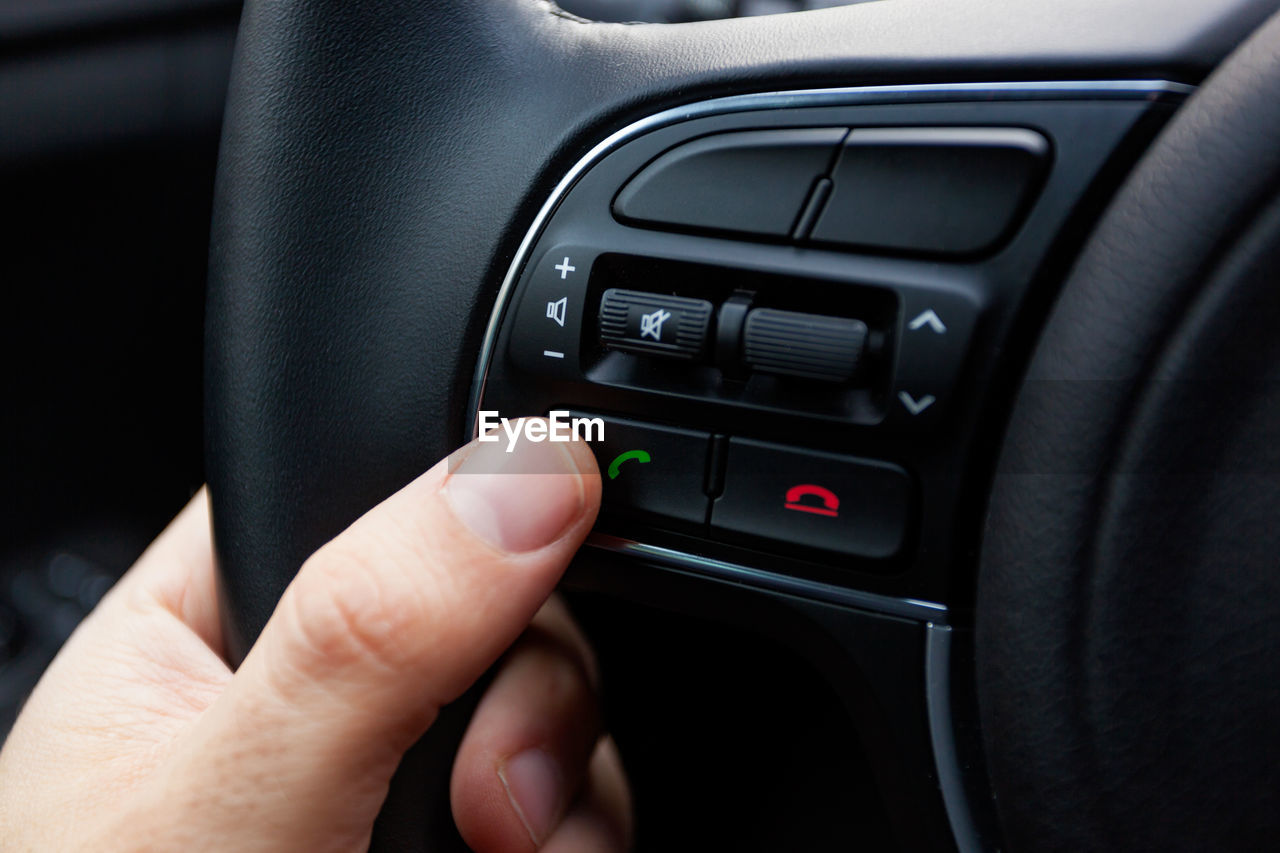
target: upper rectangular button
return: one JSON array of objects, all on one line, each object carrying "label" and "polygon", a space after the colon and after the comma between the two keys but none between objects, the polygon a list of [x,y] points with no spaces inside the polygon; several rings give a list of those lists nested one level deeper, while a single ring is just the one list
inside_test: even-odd
[{"label": "upper rectangular button", "polygon": [[723,495],[713,503],[712,527],[866,558],[883,559],[896,555],[903,545],[913,488],[908,474],[896,465],[820,452],[803,450],[735,437],[729,443]]},{"label": "upper rectangular button", "polygon": [[661,227],[720,230],[788,238],[816,180],[824,176],[847,130],[843,128],[746,131],[716,134],[686,143],[666,152],[632,178],[619,193],[612,209],[621,221],[644,223]]},{"label": "upper rectangular button", "polygon": [[941,254],[974,254],[993,250],[1008,235],[1038,187],[1050,146],[1041,134],[1022,128],[872,128],[851,130],[833,175],[834,189],[809,237],[815,241],[889,250]]},{"label": "upper rectangular button", "polygon": [[[613,418],[604,418],[604,440],[590,442],[602,475],[602,508],[607,511],[656,515],[701,524],[705,523],[709,500],[704,489],[710,434]],[[576,411],[573,417],[596,417]]]}]

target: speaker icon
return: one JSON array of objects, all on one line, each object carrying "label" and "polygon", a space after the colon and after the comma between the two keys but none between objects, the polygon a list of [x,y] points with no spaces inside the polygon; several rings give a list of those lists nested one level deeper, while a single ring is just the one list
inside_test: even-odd
[{"label": "speaker icon", "polygon": [[563,297],[556,301],[547,302],[546,317],[555,321],[559,326],[564,327],[567,307],[567,297]]}]

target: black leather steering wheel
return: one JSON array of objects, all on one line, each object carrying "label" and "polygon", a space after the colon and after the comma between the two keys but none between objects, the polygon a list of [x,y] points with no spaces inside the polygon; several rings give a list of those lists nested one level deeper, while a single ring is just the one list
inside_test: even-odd
[{"label": "black leather steering wheel", "polygon": [[[915,802],[897,803],[906,849],[1258,849],[1277,829],[1277,584],[1276,343],[1280,168],[1280,21],[1271,21],[1191,96],[1129,176],[1061,284],[1080,240],[1058,240],[1037,274],[1050,290],[1009,308],[1009,342],[984,354],[993,367],[972,423],[988,428],[974,455],[950,461],[963,473],[947,587],[954,627],[976,627],[975,670],[938,656],[946,642],[909,608],[878,627],[850,621],[775,582],[771,610],[746,585],[646,570],[628,557],[631,583],[598,588],[693,611],[735,607],[744,621],[761,615],[807,654],[858,668],[849,680],[894,684],[911,713],[886,723],[886,687],[852,713],[855,723],[924,733],[882,762],[886,778],[928,768],[903,786],[945,795],[918,816]],[[220,157],[207,315],[207,461],[218,559],[233,658],[244,655],[301,562],[358,516],[465,440],[479,356],[500,285],[536,216],[566,172],[609,133],[667,109],[727,95],[873,85],[1092,80],[1169,80],[1196,84],[1275,9],[1268,1],[1185,4],[1097,1],[1029,7],[1025,0],[943,4],[895,0],[802,14],[675,26],[604,25],[580,21],[539,0],[249,2],[244,11]],[[406,759],[375,833],[375,850],[449,850],[448,763],[466,703]],[[895,665],[858,644],[901,631],[924,679],[969,678],[982,730],[962,778],[934,768],[941,744],[950,743],[947,696],[893,676]],[[1108,194],[1094,191],[1074,214],[1076,223]],[[582,574],[601,561],[624,559],[602,551],[584,559]]]}]

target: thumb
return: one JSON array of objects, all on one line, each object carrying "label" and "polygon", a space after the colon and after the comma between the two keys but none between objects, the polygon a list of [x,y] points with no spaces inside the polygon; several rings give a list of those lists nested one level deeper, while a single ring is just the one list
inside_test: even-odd
[{"label": "thumb", "polygon": [[235,849],[331,849],[365,841],[399,759],[434,719],[440,707],[460,695],[516,639],[550,593],[595,519],[601,484],[593,455],[585,443],[522,443],[508,453],[506,443],[472,443],[369,512],[308,560],[283,596],[269,623],[221,697],[210,707],[180,751],[165,787],[200,779],[198,796],[248,798],[262,818],[231,829],[246,842]]}]

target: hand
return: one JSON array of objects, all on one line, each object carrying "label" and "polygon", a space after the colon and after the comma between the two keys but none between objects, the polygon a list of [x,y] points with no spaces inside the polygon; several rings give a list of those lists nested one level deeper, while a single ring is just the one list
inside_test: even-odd
[{"label": "hand", "polygon": [[367,849],[374,820],[401,756],[431,724],[440,707],[457,697],[509,648],[471,722],[452,771],[452,810],[462,835],[476,851],[613,851],[627,848],[631,805],[613,742],[601,737],[592,653],[561,603],[547,597],[596,518],[600,476],[586,445],[523,442],[508,455],[503,444],[469,444],[379,505],[311,557],[291,583],[255,646],[234,674],[223,658],[206,495],[200,492],[72,636],[36,688],[0,753],[0,848],[7,851],[124,850],[346,851]]}]

